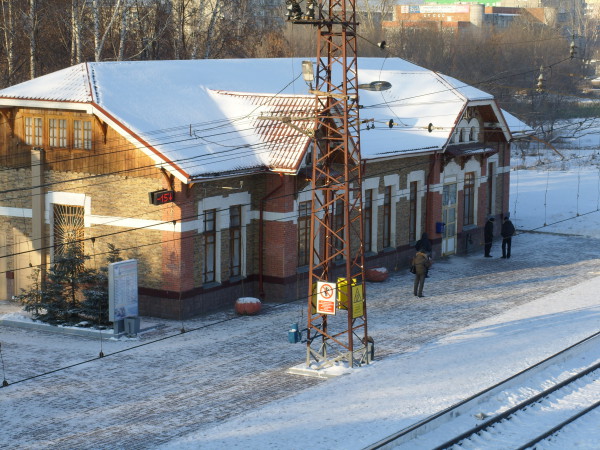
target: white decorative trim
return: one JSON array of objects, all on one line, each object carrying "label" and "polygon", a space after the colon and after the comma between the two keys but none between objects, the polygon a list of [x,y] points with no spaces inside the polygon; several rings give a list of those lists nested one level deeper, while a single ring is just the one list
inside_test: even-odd
[{"label": "white decorative trim", "polygon": [[[50,225],[54,223],[53,210],[55,209],[50,206],[56,204],[74,206],[84,206],[84,227],[88,228],[92,225],[90,224],[91,210],[91,198],[85,194],[66,192],[57,192],[49,191],[45,197],[45,217],[46,223]],[[53,246],[53,232],[51,232],[51,242]]]},{"label": "white decorative trim", "polygon": [[25,218],[32,218],[32,209],[28,208],[1,207],[0,208],[0,216],[16,217]]}]

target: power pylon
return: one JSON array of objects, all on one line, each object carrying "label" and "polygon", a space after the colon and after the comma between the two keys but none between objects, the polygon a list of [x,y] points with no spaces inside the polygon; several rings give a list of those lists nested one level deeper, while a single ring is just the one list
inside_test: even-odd
[{"label": "power pylon", "polygon": [[[317,124],[313,149],[311,230],[309,272],[308,330],[307,339],[307,365],[318,369],[332,364],[336,361],[346,361],[352,366],[369,361],[364,262],[362,199],[362,170],[360,150],[360,126],[358,96],[356,0],[307,0],[309,15],[298,18],[298,1],[290,1],[296,12],[292,17],[293,22],[312,24],[317,27],[317,67],[314,92],[316,100]],[[337,303],[329,301],[332,291],[337,293]]]}]

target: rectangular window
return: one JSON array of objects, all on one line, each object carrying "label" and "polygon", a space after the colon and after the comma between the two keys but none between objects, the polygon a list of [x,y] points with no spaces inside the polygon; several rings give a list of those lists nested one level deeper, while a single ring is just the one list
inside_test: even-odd
[{"label": "rectangular window", "polygon": [[48,123],[49,127],[48,134],[49,132],[49,146],[52,147],[56,147],[58,146],[57,119],[49,119]]},{"label": "rectangular window", "polygon": [[493,208],[494,200],[494,182],[495,178],[494,169],[494,163],[488,163],[488,169],[487,198],[487,214],[494,214]]},{"label": "rectangular window", "polygon": [[204,253],[203,276],[203,283],[207,283],[214,282],[216,273],[215,271],[216,265],[216,210],[212,209],[204,212]]},{"label": "rectangular window", "polygon": [[34,139],[33,144],[37,146],[42,146],[43,144],[43,123],[42,118],[35,118],[33,119],[34,123]]},{"label": "rectangular window", "polygon": [[73,123],[73,147],[79,149],[83,147],[82,128],[82,121],[80,120],[74,120]]},{"label": "rectangular window", "polygon": [[416,181],[410,183],[409,190],[409,221],[408,225],[409,237],[409,242],[412,243],[416,241],[417,233],[416,226],[417,220],[417,194],[418,184]]},{"label": "rectangular window", "polygon": [[92,148],[92,132],[91,121],[83,121],[83,148],[86,150],[91,150]]},{"label": "rectangular window", "polygon": [[474,194],[475,172],[469,172],[465,174],[464,183],[464,207],[463,222],[463,226],[470,225],[474,224]]},{"label": "rectangular window", "polygon": [[298,206],[299,211],[298,224],[298,266],[304,266],[309,264],[310,250],[310,227],[311,207],[311,203],[309,200],[304,202],[300,202]]},{"label": "rectangular window", "polygon": [[67,120],[65,119],[59,119],[58,122],[58,146],[62,148],[66,148],[67,146]]},{"label": "rectangular window", "polygon": [[369,252],[373,251],[372,246],[372,237],[373,215],[373,189],[368,189],[370,190],[365,190],[365,194],[363,202],[364,204],[364,238],[363,243],[365,252]]},{"label": "rectangular window", "polygon": [[229,207],[230,219],[229,231],[230,235],[230,277],[241,276],[241,205]]},{"label": "rectangular window", "polygon": [[33,118],[29,117],[25,117],[25,142],[28,146],[33,144]]},{"label": "rectangular window", "polygon": [[383,214],[383,247],[388,248],[392,246],[391,239],[391,223],[392,189],[392,185],[385,187],[384,195]]}]

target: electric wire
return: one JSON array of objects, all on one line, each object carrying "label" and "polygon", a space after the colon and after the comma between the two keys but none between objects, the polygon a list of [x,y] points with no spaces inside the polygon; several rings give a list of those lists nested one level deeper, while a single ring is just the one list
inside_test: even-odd
[{"label": "electric wire", "polygon": [[[98,239],[115,236],[127,233],[155,227],[160,224],[168,224],[173,223],[173,220],[163,220],[158,223],[154,223],[124,230],[120,230],[77,240],[73,242],[85,242],[94,239]],[[180,237],[172,239],[153,242],[142,245],[135,245],[120,250],[130,250],[172,242],[185,239],[190,239],[190,237]],[[40,249],[35,249],[18,252],[14,252],[0,257],[1,259],[34,252],[41,250],[51,250],[53,246],[49,245]],[[297,212],[291,212],[279,218],[274,219],[274,221],[287,221],[297,219],[299,216]],[[398,168],[394,168],[372,174],[374,176],[380,176],[387,173],[394,173],[398,172]],[[183,217],[177,221],[183,222],[190,219],[198,219],[201,217],[197,214]],[[430,162],[420,162],[412,165],[408,168],[426,167]],[[271,198],[267,201],[273,201],[292,196],[293,194],[283,194],[283,195]],[[393,199],[405,197],[407,193],[398,192],[392,195]],[[425,186],[417,191],[422,195],[427,189]],[[540,168],[539,163],[525,168]],[[556,161],[548,161],[542,165],[552,165]],[[222,209],[218,209],[214,212],[228,211],[228,207]],[[576,158],[572,158],[572,160],[586,158],[587,154]],[[545,216],[545,223],[541,228],[552,225],[553,223],[547,224]],[[20,270],[32,268],[30,267],[15,268],[14,270]],[[487,179],[487,176],[481,176],[475,180]],[[249,202],[248,204],[241,204],[238,206],[252,206]],[[47,265],[44,263],[34,267],[41,267]],[[251,224],[246,225],[241,226],[245,228],[252,226]],[[545,198],[544,205],[546,207],[547,200]],[[548,184],[545,191],[547,196]],[[100,255],[106,254],[107,252],[97,254]],[[187,203],[196,201],[193,199]],[[6,272],[0,272],[1,274]]]}]

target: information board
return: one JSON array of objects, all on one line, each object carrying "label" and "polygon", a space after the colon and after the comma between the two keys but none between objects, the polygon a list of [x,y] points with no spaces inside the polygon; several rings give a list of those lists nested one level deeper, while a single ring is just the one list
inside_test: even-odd
[{"label": "information board", "polygon": [[132,259],[130,260],[122,261],[109,264],[109,320],[113,322],[124,319],[127,317],[133,317],[138,316],[138,267],[137,260]]}]

